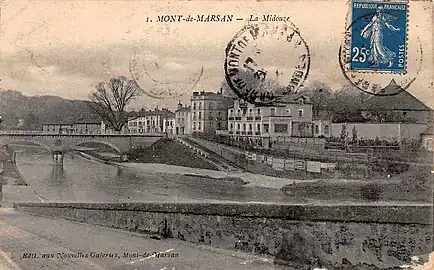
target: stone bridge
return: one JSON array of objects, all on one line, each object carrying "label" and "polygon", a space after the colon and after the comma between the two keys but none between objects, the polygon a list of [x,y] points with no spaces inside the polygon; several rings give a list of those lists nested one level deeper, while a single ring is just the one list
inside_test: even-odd
[{"label": "stone bridge", "polygon": [[109,146],[118,152],[122,156],[124,160],[128,158],[128,154],[133,146],[138,145],[147,147],[161,138],[165,137],[165,135],[161,133],[153,134],[60,134],[46,133],[31,131],[2,131],[0,134],[0,145],[4,145],[23,142],[28,143],[33,143],[41,146],[53,153],[53,159],[58,160],[61,164],[63,161],[63,153],[73,150],[80,145],[86,143],[98,143]]}]

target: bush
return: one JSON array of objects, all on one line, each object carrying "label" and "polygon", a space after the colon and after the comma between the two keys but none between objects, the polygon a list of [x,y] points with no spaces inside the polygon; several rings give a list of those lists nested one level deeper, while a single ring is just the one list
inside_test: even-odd
[{"label": "bush", "polygon": [[383,189],[381,185],[377,183],[369,183],[367,184],[362,186],[361,189],[361,198],[365,200],[372,201],[378,201],[383,191]]}]

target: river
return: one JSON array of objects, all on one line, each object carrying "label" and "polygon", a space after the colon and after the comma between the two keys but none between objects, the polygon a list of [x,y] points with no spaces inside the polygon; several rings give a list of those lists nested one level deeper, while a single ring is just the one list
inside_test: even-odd
[{"label": "river", "polygon": [[300,201],[278,190],[258,187],[247,187],[231,181],[225,181],[208,178],[171,174],[166,174],[134,171],[90,160],[70,152],[65,156],[63,169],[53,166],[50,153],[44,150],[33,147],[16,147],[17,165],[23,178],[35,191],[41,197],[46,201],[55,201],[106,202],[129,202],[152,201],[177,202],[200,201],[213,201],[268,202],[279,202],[294,203]]}]

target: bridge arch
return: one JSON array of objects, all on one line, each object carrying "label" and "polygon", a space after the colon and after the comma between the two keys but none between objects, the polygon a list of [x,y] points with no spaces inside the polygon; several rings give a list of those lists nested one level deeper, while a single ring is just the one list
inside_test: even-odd
[{"label": "bridge arch", "polygon": [[105,140],[97,140],[94,139],[90,140],[84,140],[77,143],[75,143],[73,147],[83,145],[81,144],[92,143],[96,143],[108,146],[112,148],[118,152],[119,154],[123,154],[123,152],[120,148],[120,147],[115,144]]},{"label": "bridge arch", "polygon": [[11,144],[28,143],[32,143],[36,145],[40,146],[46,150],[50,152],[52,151],[52,147],[51,147],[48,145],[37,140],[29,139],[28,138],[22,139],[12,138],[2,142],[6,144]]}]

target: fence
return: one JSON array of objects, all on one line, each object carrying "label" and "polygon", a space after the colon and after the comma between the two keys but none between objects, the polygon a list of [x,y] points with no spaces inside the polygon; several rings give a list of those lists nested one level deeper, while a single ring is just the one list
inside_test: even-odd
[{"label": "fence", "polygon": [[50,136],[119,136],[123,137],[128,136],[135,137],[158,136],[164,136],[167,134],[165,133],[119,133],[121,134],[111,132],[83,133],[84,134],[74,133],[66,133],[39,131],[41,130],[0,130],[0,135],[36,135],[45,136],[43,135]]}]

